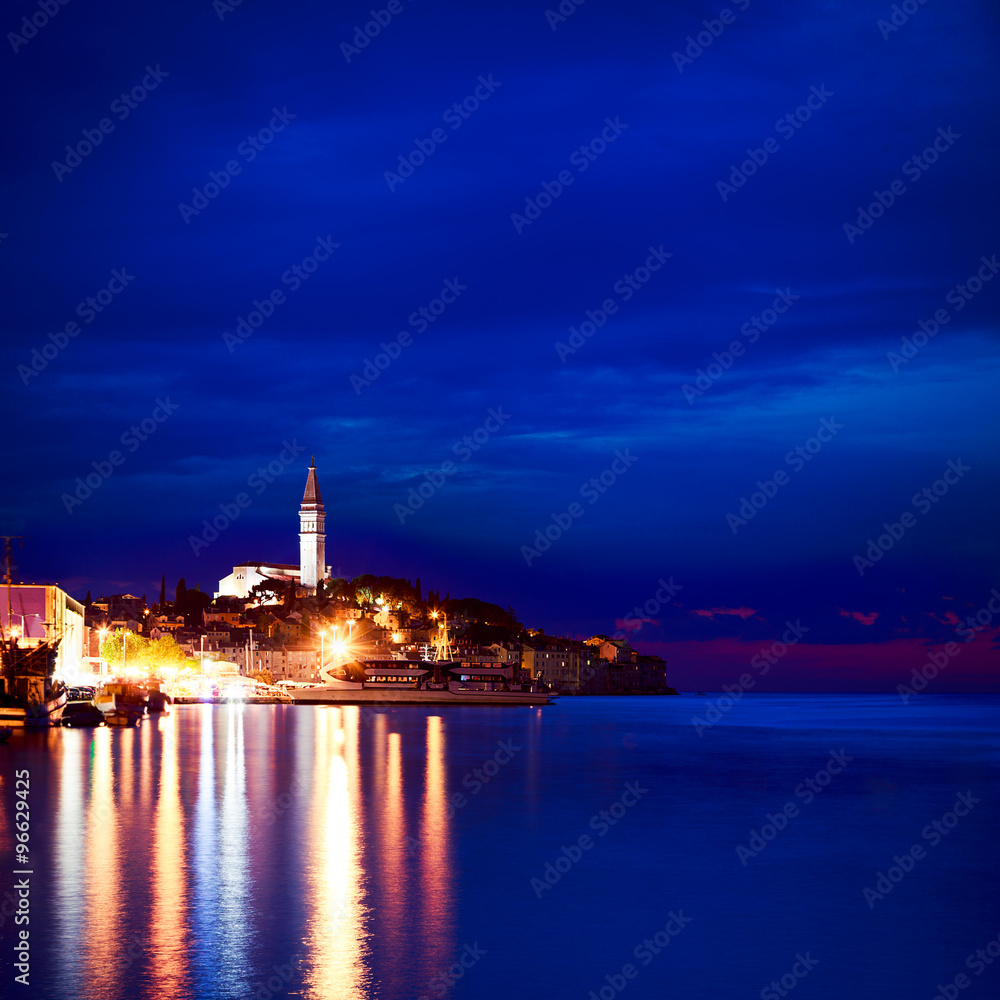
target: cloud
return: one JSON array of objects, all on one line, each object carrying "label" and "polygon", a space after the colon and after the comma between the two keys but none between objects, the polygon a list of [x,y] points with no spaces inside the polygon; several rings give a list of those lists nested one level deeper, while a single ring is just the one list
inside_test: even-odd
[{"label": "cloud", "polygon": [[650,618],[628,618],[624,619],[616,619],[615,624],[617,631],[625,633],[640,631],[644,625],[650,625],[659,626],[661,620]]},{"label": "cloud", "polygon": [[863,625],[870,626],[879,618],[880,613],[876,611],[868,613],[857,611],[847,611],[843,609],[838,609],[841,616],[851,618]]},{"label": "cloud", "polygon": [[708,618],[713,618],[717,615],[723,615],[736,616],[744,620],[758,613],[755,609],[744,607],[735,608],[715,607],[707,609],[693,609],[693,613],[700,616]]}]

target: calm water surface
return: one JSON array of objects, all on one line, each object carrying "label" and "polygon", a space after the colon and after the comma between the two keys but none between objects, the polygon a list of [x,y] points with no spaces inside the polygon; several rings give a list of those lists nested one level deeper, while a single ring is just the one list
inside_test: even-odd
[{"label": "calm water surface", "polygon": [[[548,708],[179,707],[134,729],[16,734],[0,751],[2,892],[13,889],[14,769],[30,770],[31,848],[31,987],[14,983],[12,917],[4,911],[1,995],[61,998],[265,998],[576,997],[758,997],[931,999],[961,972],[969,977],[963,1000],[1000,997],[1000,960],[976,961],[973,953],[1000,939],[998,884],[1000,699],[925,695],[905,707],[896,696],[747,696],[700,736],[690,720],[708,708],[708,698],[563,699]],[[863,895],[915,844],[924,851],[882,883],[883,898]]]}]

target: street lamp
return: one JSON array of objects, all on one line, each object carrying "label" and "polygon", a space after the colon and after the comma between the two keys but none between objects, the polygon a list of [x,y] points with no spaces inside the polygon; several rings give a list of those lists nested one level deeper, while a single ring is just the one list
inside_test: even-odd
[{"label": "street lamp", "polygon": [[[21,619],[20,631],[16,635],[24,636],[26,631],[25,620],[27,617],[40,618],[41,616],[36,613],[22,614],[11,611],[10,615],[18,617]],[[15,635],[14,629],[17,628],[8,621],[8,630],[11,635]]]}]

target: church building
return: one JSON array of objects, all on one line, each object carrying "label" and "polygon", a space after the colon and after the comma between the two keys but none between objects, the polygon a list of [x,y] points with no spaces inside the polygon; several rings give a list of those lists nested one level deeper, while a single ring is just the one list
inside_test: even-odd
[{"label": "church building", "polygon": [[246,599],[257,584],[269,581],[294,582],[314,593],[319,581],[330,576],[331,570],[325,563],[325,510],[316,473],[314,455],[308,470],[306,485],[299,512],[300,563],[296,565],[251,561],[233,567],[232,573],[220,581],[215,597],[228,596]]}]

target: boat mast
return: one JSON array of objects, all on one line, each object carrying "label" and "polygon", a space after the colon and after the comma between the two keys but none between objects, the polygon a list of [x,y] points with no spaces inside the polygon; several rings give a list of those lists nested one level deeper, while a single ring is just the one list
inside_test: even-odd
[{"label": "boat mast", "polygon": [[15,683],[14,656],[15,642],[12,624],[12,602],[11,545],[13,539],[22,539],[23,546],[23,536],[6,536],[1,536],[5,543],[5,569],[4,580],[7,592],[7,612],[6,631],[4,637],[5,644],[8,648],[8,656],[4,658],[4,677],[6,693],[13,694]]}]

